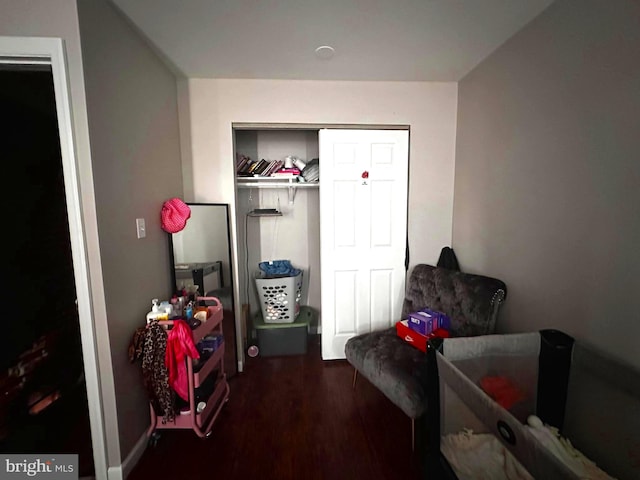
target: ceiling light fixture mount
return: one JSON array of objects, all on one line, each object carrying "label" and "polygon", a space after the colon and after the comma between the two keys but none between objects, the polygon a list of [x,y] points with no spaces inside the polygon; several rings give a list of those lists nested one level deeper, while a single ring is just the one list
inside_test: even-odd
[{"label": "ceiling light fixture mount", "polygon": [[326,60],[331,59],[334,55],[336,50],[332,47],[327,45],[322,45],[324,46],[320,46],[315,49],[315,54],[317,58]]}]

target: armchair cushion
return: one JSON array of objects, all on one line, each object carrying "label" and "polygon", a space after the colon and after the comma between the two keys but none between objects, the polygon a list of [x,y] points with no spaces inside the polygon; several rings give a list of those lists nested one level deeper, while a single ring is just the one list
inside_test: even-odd
[{"label": "armchair cushion", "polygon": [[[426,307],[446,313],[451,319],[451,336],[470,336],[494,333],[496,319],[499,308],[506,296],[506,285],[498,279],[421,264],[415,266],[410,276],[403,305],[402,318],[406,318],[409,313]],[[426,391],[426,368],[427,356],[397,336],[395,327],[362,334],[350,338],[345,345],[346,359],[364,376],[412,419],[420,417],[427,410]]]},{"label": "armchair cushion", "polygon": [[411,418],[418,418],[426,411],[426,383],[427,371],[426,366],[427,356],[419,350],[409,345],[397,335],[395,327],[359,335],[348,340],[345,346],[345,354],[348,361],[363,375],[407,415]]}]

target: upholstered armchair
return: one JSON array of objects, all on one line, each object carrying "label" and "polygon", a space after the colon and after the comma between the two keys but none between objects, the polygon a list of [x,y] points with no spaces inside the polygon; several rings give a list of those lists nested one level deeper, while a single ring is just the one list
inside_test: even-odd
[{"label": "upholstered armchair", "polygon": [[[402,318],[407,318],[408,314],[426,307],[447,314],[451,320],[450,336],[474,336],[494,333],[498,311],[506,297],[506,285],[500,280],[480,275],[470,274],[424,264],[414,266],[410,276],[403,305]],[[427,355],[397,336],[395,327],[361,334],[350,339],[345,346],[346,359],[355,368],[353,383],[354,389],[358,372],[373,384],[411,419],[412,448],[415,444],[416,434],[416,421],[427,411]]]}]

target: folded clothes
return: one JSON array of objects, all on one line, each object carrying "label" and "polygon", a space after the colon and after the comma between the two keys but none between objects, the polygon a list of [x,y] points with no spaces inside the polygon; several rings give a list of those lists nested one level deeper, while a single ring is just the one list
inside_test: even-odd
[{"label": "folded clothes", "polygon": [[457,477],[462,480],[534,480],[533,478],[511,453],[504,447],[496,437],[490,434],[477,434],[470,430],[465,430],[458,433],[449,434],[441,438],[441,451],[455,472]]},{"label": "folded clothes", "polygon": [[[475,433],[471,430],[467,429],[460,432],[448,434],[442,437],[440,447],[441,451],[460,480],[534,480],[522,465],[504,446],[494,435],[485,433]],[[574,447],[568,439],[560,435],[557,428],[546,425],[535,415],[531,415],[527,420],[527,428],[547,450],[571,470],[578,478],[586,480],[615,480]]]},{"label": "folded clothes", "polygon": [[306,182],[317,182],[319,179],[319,159],[312,159],[305,167],[302,171],[302,175]]},{"label": "folded clothes", "polygon": [[259,269],[263,272],[263,278],[271,278],[284,277],[297,276],[300,272],[300,270],[293,267],[289,260],[275,260],[271,261],[259,262]]}]

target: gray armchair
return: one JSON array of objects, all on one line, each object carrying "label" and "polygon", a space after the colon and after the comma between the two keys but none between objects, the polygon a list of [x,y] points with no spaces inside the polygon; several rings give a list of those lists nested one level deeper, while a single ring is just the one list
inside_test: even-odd
[{"label": "gray armchair", "polygon": [[[403,305],[402,319],[406,318],[409,313],[427,307],[448,314],[451,320],[451,336],[474,336],[494,333],[496,320],[499,309],[506,297],[506,285],[498,279],[421,264],[415,266],[410,276]],[[397,336],[395,327],[387,329],[358,335],[348,340],[345,346],[346,359],[354,368],[354,389],[358,372],[373,384],[411,419],[413,447],[415,442],[415,421],[427,411],[427,382],[426,355]]]}]

